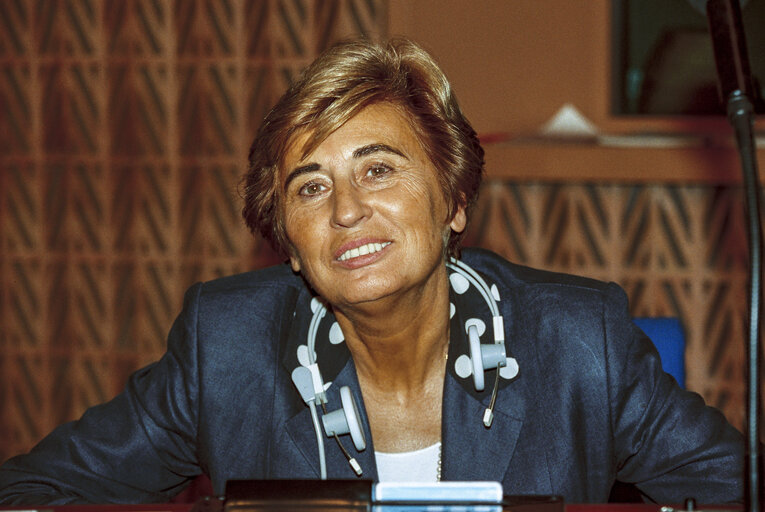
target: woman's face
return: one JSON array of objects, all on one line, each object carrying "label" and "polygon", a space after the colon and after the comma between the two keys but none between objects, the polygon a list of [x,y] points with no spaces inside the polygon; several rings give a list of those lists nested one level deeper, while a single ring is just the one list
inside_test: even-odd
[{"label": "woman's face", "polygon": [[287,238],[291,245],[290,260],[294,269],[301,272],[318,293],[335,306],[357,305],[413,291],[426,290],[443,263],[444,247],[451,229],[460,232],[466,224],[464,209],[459,208],[453,219],[447,219],[447,206],[436,178],[436,170],[424,152],[408,121],[397,108],[389,104],[375,104],[363,110],[334,132],[304,159],[300,152],[307,135],[300,136],[290,145],[280,171],[281,192]]}]

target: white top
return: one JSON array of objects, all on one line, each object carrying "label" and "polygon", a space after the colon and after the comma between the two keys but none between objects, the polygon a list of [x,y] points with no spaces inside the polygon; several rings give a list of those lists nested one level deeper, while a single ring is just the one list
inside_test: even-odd
[{"label": "white top", "polygon": [[409,482],[438,482],[438,477],[441,442],[422,449],[408,452],[388,453],[376,451],[375,455],[379,479],[380,482],[404,481]]}]

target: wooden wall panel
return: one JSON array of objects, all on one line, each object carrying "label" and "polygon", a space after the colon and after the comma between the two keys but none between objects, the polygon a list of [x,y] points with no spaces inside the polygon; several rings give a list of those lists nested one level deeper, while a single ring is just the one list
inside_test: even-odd
[{"label": "wooden wall panel", "polygon": [[41,2],[10,1],[0,3],[0,460],[28,449],[58,423],[78,417],[85,409],[120,392],[130,372],[162,355],[168,330],[181,305],[184,290],[194,282],[274,263],[277,259],[264,242],[248,233],[240,219],[239,179],[244,170],[249,143],[266,112],[295,76],[320,50],[338,39],[365,34],[378,38],[387,26],[387,0],[212,0],[53,0]]}]

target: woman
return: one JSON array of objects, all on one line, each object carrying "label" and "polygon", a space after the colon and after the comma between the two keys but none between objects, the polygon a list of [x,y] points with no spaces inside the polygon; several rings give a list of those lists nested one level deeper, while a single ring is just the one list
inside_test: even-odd
[{"label": "woman", "polygon": [[[445,256],[456,255],[466,222],[466,210],[474,205],[481,177],[483,151],[471,127],[461,115],[444,76],[428,55],[414,45],[403,44],[397,49],[413,72],[396,72],[396,54],[363,43],[339,47],[314,63],[269,115],[252,147],[247,181],[244,216],[251,229],[258,230],[290,259],[291,265],[331,307],[356,365],[376,448],[387,453],[422,449],[440,442],[441,400],[449,335],[449,298]],[[349,72],[336,73],[343,65]]]},{"label": "woman", "polygon": [[[409,41],[395,41],[383,46],[367,42],[344,43],[321,56],[279,101],[264,122],[252,146],[243,213],[249,227],[265,236],[291,263],[286,265],[196,285],[187,292],[184,308],[170,334],[167,354],[157,363],[136,373],[121,396],[86,413],[80,421],[60,427],[29,454],[11,460],[0,469],[0,499],[7,501],[158,501],[174,495],[199,473],[209,474],[217,494],[233,478],[334,478],[486,480],[502,481],[505,494],[557,494],[572,502],[605,502],[616,479],[635,483],[648,498],[673,503],[693,495],[700,503],[741,500],[742,439],[721,415],[663,373],[653,345],[630,323],[624,293],[614,285],[517,267],[486,251],[458,250],[481,180],[483,153],[473,130],[461,113],[447,81],[429,55]],[[339,427],[321,425],[341,405]],[[351,429],[353,447],[339,434]]]}]

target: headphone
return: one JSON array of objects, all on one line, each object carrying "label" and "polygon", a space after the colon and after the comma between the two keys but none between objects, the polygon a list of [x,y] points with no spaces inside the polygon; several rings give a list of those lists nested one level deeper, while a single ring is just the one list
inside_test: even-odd
[{"label": "headphone", "polygon": [[496,368],[495,380],[489,407],[484,411],[483,422],[486,428],[490,428],[493,421],[495,404],[499,385],[500,368],[506,366],[507,358],[504,335],[504,322],[496,302],[500,298],[496,286],[490,288],[480,275],[466,264],[451,257],[446,265],[473,284],[483,297],[487,304],[492,315],[494,343],[484,344],[480,343],[480,337],[486,329],[482,321],[478,319],[471,319],[466,322],[466,327],[469,343],[469,355],[471,363],[474,385],[477,391],[483,391],[485,386],[484,379],[484,371]]},{"label": "headphone", "polygon": [[[315,352],[316,334],[321,321],[326,314],[328,308],[320,301],[315,298],[312,302],[313,315],[308,330],[307,339],[308,365],[296,367],[291,374],[292,380],[310,411],[318,447],[321,479],[327,478],[324,436],[333,437],[357,476],[361,476],[363,472],[357,461],[345,448],[339,439],[340,435],[349,434],[357,451],[363,451],[366,447],[366,441],[359,411],[355,398],[349,386],[340,387],[341,408],[328,413],[327,406],[326,387],[320,372]],[[475,389],[482,392],[485,387],[484,372],[491,369],[497,369],[490,404],[484,412],[483,421],[485,427],[490,428],[493,420],[493,415],[499,384],[500,368],[507,364],[504,334],[504,322],[497,305],[499,295],[496,286],[490,288],[481,276],[466,264],[453,258],[449,258],[445,265],[474,286],[481,293],[492,315],[494,343],[481,344],[480,337],[485,331],[485,325],[480,319],[472,318],[467,321],[465,327],[469,342],[469,356]],[[320,425],[317,409],[317,403],[322,407],[322,420]]]}]

